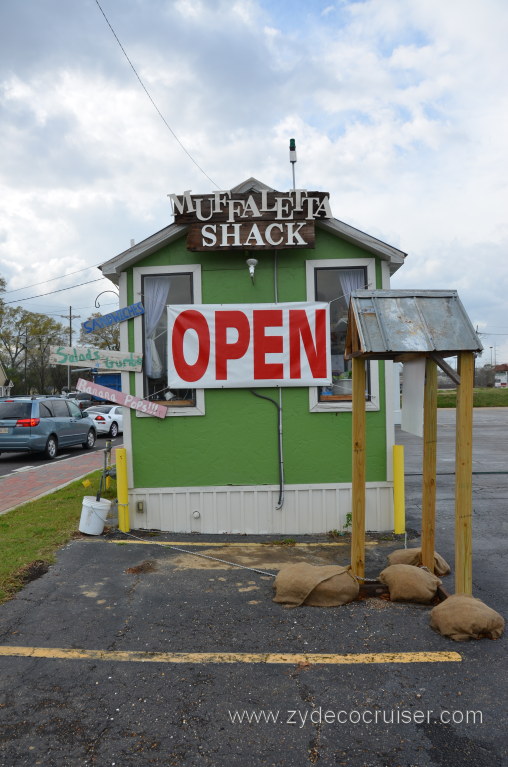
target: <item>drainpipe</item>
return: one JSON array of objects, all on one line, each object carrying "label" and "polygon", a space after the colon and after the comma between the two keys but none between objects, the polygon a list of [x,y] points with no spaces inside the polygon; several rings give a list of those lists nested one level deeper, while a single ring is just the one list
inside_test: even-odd
[{"label": "drainpipe", "polygon": [[268,401],[274,404],[278,412],[277,417],[278,439],[279,472],[279,498],[276,506],[276,510],[280,510],[283,506],[284,502],[284,468],[282,446],[282,408],[274,399],[260,394],[251,388],[251,394],[257,397]]}]

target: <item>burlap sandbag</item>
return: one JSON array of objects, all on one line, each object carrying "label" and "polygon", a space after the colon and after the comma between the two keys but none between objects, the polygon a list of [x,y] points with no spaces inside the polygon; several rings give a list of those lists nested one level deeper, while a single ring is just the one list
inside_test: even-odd
[{"label": "burlap sandbag", "polygon": [[295,607],[301,605],[327,607],[338,606],[352,601],[357,598],[359,591],[359,583],[351,573],[349,568],[333,565],[325,566],[316,566],[306,563],[297,563],[284,566],[277,575],[274,582],[276,593],[273,601]]},{"label": "burlap sandbag", "polygon": [[479,599],[467,595],[457,594],[449,597],[431,610],[430,617],[430,626],[441,634],[457,641],[486,638],[497,639],[502,635],[505,623],[502,616]]},{"label": "burlap sandbag", "polygon": [[[410,548],[397,550],[388,555],[389,565],[402,564],[417,566],[422,565],[421,548]],[[450,566],[442,556],[436,552],[434,552],[434,573],[438,576],[443,576],[449,574],[451,570]]]},{"label": "burlap sandbag", "polygon": [[422,568],[404,564],[394,564],[384,569],[379,576],[379,580],[388,586],[391,601],[401,601],[423,603],[429,603],[436,596],[437,587],[442,583],[438,578],[427,570]]}]

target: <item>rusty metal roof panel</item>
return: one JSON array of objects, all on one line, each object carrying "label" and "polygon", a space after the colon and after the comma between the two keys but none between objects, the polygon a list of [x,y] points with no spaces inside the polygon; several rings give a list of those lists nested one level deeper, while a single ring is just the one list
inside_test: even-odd
[{"label": "rusty metal roof panel", "polygon": [[445,353],[450,354],[461,351],[481,351],[483,347],[455,290],[356,290],[351,293],[351,310],[355,321],[361,353],[366,354],[382,354]]}]

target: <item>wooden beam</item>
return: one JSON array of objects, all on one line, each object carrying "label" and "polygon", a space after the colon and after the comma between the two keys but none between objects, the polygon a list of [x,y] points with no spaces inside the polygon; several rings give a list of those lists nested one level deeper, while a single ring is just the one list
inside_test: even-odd
[{"label": "wooden beam", "polygon": [[365,574],[365,504],[366,490],[365,486],[366,470],[365,450],[366,446],[365,411],[365,389],[366,377],[364,359],[353,357],[352,362],[352,498],[352,523],[351,562],[353,574],[363,578]]},{"label": "wooden beam", "polygon": [[472,595],[472,445],[473,421],[474,356],[472,352],[460,352],[458,356],[458,366],[461,382],[457,389],[456,424],[456,457],[455,480],[455,592],[465,594]]},{"label": "wooden beam", "polygon": [[446,373],[449,377],[457,386],[460,385],[460,377],[457,372],[449,365],[445,361],[439,354],[434,352],[429,355],[436,363],[440,367],[442,371]]},{"label": "wooden beam", "polygon": [[435,529],[436,489],[437,428],[437,366],[434,360],[427,358],[425,373],[423,443],[422,507],[422,564],[428,568],[433,574],[434,571]]}]

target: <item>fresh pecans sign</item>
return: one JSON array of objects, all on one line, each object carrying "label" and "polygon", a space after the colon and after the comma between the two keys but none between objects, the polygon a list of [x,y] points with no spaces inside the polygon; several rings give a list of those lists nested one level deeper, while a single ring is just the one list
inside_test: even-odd
[{"label": "fresh pecans sign", "polygon": [[227,191],[218,191],[208,195],[192,195],[190,189],[181,195],[169,194],[176,224],[190,225],[187,237],[187,248],[192,251],[228,250],[232,249],[251,250],[299,248],[315,248],[314,223],[316,219],[332,218],[328,193],[298,189],[285,193],[264,191],[260,192],[238,193]]}]

